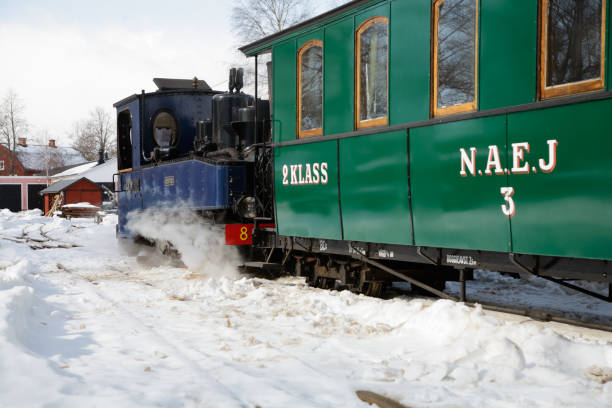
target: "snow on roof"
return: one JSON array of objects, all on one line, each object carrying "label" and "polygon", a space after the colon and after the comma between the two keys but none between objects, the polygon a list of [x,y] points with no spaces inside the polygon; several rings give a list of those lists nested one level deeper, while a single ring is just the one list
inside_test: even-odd
[{"label": "snow on roof", "polygon": [[69,178],[69,176],[76,176],[88,170],[97,165],[97,161],[94,161],[87,163],[73,167],[60,173],[55,174],[51,177],[54,179],[58,179]]},{"label": "snow on roof", "polygon": [[17,145],[15,152],[18,159],[24,167],[29,170],[41,171],[46,169],[46,163],[49,162],[49,168],[53,168],[76,165],[87,162],[81,153],[71,147],[51,147],[47,145],[29,145],[25,146]]},{"label": "snow on roof", "polygon": [[56,174],[52,178],[54,181],[68,179],[74,179],[84,177],[95,183],[113,183],[113,174],[117,173],[117,158],[111,158],[102,164],[97,164],[97,162],[92,162],[72,168],[61,173]]},{"label": "snow on roof", "polygon": [[94,182],[95,183],[113,183],[113,175],[118,172],[117,161],[117,157],[108,159],[104,164],[97,165],[82,173],[81,176],[85,177]]}]

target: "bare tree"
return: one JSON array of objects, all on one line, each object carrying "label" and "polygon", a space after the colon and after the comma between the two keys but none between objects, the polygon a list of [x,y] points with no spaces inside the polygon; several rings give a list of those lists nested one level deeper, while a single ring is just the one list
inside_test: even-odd
[{"label": "bare tree", "polygon": [[0,106],[0,132],[1,142],[6,144],[7,149],[10,151],[10,166],[9,168],[11,176],[15,174],[15,153],[19,137],[25,136],[27,129],[27,123],[23,116],[24,106],[21,100],[13,89],[9,89]]},{"label": "bare tree", "polygon": [[300,22],[304,20],[310,16],[313,9],[310,1],[298,0],[239,0],[232,10],[231,21],[233,29],[239,36],[241,41],[245,43],[254,41],[258,39],[282,30]]},{"label": "bare tree", "polygon": [[[312,16],[317,10],[317,6],[313,5],[313,1],[301,0],[238,0],[232,10],[231,19],[232,30],[237,34],[240,44],[246,44],[290,27],[303,21]],[[245,92],[252,92],[254,85],[254,66],[240,55],[232,65],[243,68],[245,72]],[[267,93],[267,74],[266,64],[270,59],[270,55],[260,55],[258,77],[260,96],[265,97]],[[314,1],[319,4],[320,0]]]},{"label": "bare tree", "polygon": [[90,112],[89,118],[74,123],[72,135],[73,143],[73,148],[82,153],[85,158],[90,161],[96,160],[99,156],[99,151],[101,150],[111,155],[116,153],[114,121],[111,118],[111,114],[101,107],[97,107]]}]

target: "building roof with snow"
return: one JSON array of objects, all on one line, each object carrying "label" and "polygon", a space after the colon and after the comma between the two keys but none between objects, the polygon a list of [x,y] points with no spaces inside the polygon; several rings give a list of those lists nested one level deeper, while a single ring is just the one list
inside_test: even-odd
[{"label": "building roof with snow", "polygon": [[29,145],[25,146],[17,145],[15,152],[17,157],[24,167],[29,170],[44,171],[48,162],[52,168],[75,165],[86,162],[82,154],[73,148],[69,147],[50,147],[47,145]]},{"label": "building roof with snow", "polygon": [[83,164],[75,165],[77,166],[72,166],[65,170],[52,175],[51,178],[56,181],[63,179],[70,179],[78,177],[82,173],[96,166],[99,163],[96,161],[92,161]]},{"label": "building roof with snow", "polygon": [[[25,170],[42,173],[48,170],[76,165],[87,162],[80,152],[71,147],[64,147],[56,146],[54,140],[50,140],[48,145],[26,144],[26,138],[19,138],[19,142],[16,146],[15,155]],[[7,147],[5,143],[3,147]]]},{"label": "building roof with snow", "polygon": [[113,183],[113,175],[118,172],[117,162],[117,158],[115,157],[107,160],[103,163],[93,167],[81,174],[82,176],[87,178],[95,183]]},{"label": "building roof with snow", "polygon": [[56,193],[62,192],[71,186],[87,178],[81,177],[79,178],[62,180],[47,187],[39,192],[40,195]]},{"label": "building roof with snow", "polygon": [[51,177],[53,181],[68,179],[74,179],[82,177],[85,177],[95,183],[113,183],[113,174],[117,173],[117,158],[111,158],[100,164],[96,161],[95,161],[71,168],[61,173],[56,174]]}]

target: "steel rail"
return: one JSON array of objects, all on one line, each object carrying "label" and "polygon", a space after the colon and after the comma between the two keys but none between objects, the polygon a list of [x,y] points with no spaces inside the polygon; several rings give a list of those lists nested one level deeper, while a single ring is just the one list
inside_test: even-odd
[{"label": "steel rail", "polygon": [[[500,305],[481,303],[462,301],[465,305],[475,308],[479,306],[485,310],[505,313],[523,316],[539,321],[547,321],[565,324],[574,326],[609,332],[612,332],[612,325],[605,324],[572,319],[562,316],[556,315],[542,309],[524,308],[526,309],[508,307]],[[419,281],[393,269],[381,263],[368,258],[355,248],[353,248],[356,253],[351,254],[353,258],[360,260],[423,289],[439,297],[461,303],[461,299],[456,298]]]},{"label": "steel rail", "polygon": [[612,325],[602,324],[604,323],[587,322],[552,314],[550,312],[540,309],[525,308],[527,309],[514,308],[492,304],[468,302],[464,302],[465,305],[475,308],[479,306],[485,310],[511,314],[527,317],[537,321],[562,323],[563,324],[608,332],[612,332]]}]

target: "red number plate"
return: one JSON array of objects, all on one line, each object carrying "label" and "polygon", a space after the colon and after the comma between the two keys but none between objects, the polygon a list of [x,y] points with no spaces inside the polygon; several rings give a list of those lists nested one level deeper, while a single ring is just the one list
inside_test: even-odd
[{"label": "red number plate", "polygon": [[226,245],[252,245],[252,231],[254,227],[254,224],[226,224],[225,233]]}]

